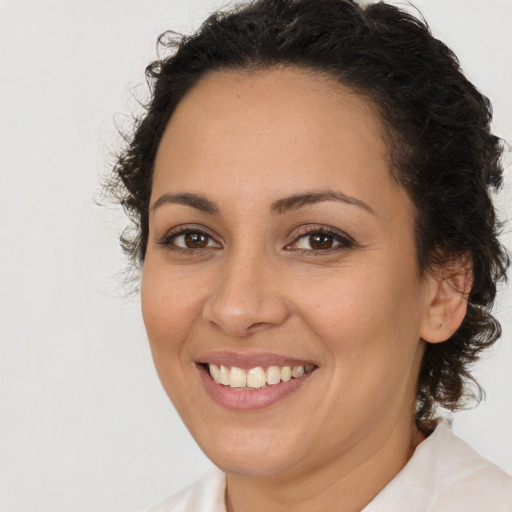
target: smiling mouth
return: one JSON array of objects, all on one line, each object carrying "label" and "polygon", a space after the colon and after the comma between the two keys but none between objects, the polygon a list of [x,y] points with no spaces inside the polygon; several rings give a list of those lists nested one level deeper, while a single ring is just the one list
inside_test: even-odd
[{"label": "smiling mouth", "polygon": [[270,366],[266,367],[258,366],[246,370],[235,366],[229,366],[219,365],[212,363],[205,363],[204,366],[215,383],[240,391],[245,390],[258,390],[277,385],[283,382],[287,382],[293,379],[299,379],[312,372],[318,367],[314,365],[282,366]]}]

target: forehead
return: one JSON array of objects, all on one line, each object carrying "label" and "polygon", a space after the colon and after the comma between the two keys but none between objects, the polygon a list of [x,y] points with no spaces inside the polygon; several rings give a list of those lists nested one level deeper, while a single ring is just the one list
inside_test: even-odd
[{"label": "forehead", "polygon": [[[312,140],[317,136],[336,138],[337,133],[345,137],[350,134],[340,132],[340,128],[349,126],[354,139],[359,138],[380,151],[386,149],[383,143],[383,129],[374,104],[327,75],[303,68],[278,66],[269,69],[255,70],[228,70],[212,72],[204,77],[189,91],[178,105],[168,124],[168,133],[176,128],[194,130],[186,135],[200,143],[200,135],[220,138],[224,136],[239,134],[239,139],[252,128],[253,133],[266,134],[270,136],[280,135],[280,142],[302,142],[302,137]],[[290,133],[288,140],[283,136]]]},{"label": "forehead", "polygon": [[373,104],[332,79],[308,70],[290,67],[279,67],[265,70],[251,71],[223,71],[211,73],[202,79],[183,99],[172,116],[164,133],[156,158],[153,186],[159,192],[197,192],[204,193],[205,189],[217,189],[220,183],[230,187],[238,186],[238,193],[244,192],[249,197],[258,191],[279,194],[301,192],[303,188],[316,189],[335,186],[352,195],[364,188],[384,191],[383,184],[389,189],[392,180],[389,170],[387,147],[384,142],[382,125]]}]

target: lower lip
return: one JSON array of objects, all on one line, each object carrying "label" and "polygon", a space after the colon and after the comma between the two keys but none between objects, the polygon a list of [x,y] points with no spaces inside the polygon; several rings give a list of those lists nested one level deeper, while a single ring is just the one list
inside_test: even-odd
[{"label": "lower lip", "polygon": [[314,372],[308,373],[299,378],[273,385],[270,385],[262,389],[249,389],[237,390],[221,384],[217,384],[211,377],[207,369],[202,365],[197,365],[204,386],[214,401],[228,409],[235,410],[260,410],[266,408],[283,399],[293,393],[307,381]]}]

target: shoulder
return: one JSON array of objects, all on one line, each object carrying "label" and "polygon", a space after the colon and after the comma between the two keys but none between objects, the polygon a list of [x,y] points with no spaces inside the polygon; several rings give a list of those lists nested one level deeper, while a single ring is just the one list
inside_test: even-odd
[{"label": "shoulder", "polygon": [[225,474],[215,467],[201,479],[148,511],[149,512],[225,512],[224,496],[225,488]]},{"label": "shoulder", "polygon": [[480,455],[466,443],[454,435],[446,424],[442,423],[437,427],[438,434],[431,449],[439,459],[436,469],[442,479],[438,484],[439,489],[446,495],[455,497],[463,502],[467,502],[468,510],[473,510],[476,504],[480,504],[480,510],[485,509],[499,511],[504,510],[508,512],[512,511],[512,477],[506,473],[500,468]]},{"label": "shoulder", "polygon": [[495,465],[481,456],[467,444],[453,434],[449,426],[440,422],[433,434],[416,448],[414,455],[402,470],[364,510],[366,512],[378,512],[390,510],[390,506],[394,504],[394,512],[479,512],[486,510],[497,512],[512,512],[512,477]]}]

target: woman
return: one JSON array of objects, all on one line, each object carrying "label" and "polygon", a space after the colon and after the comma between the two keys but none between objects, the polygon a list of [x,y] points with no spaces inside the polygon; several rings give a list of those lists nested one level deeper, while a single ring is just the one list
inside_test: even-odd
[{"label": "woman", "polygon": [[490,131],[490,104],[461,73],[455,56],[419,20],[383,2],[362,7],[348,0],[260,0],[209,18],[195,35],[178,42],[166,34],[161,43],[174,51],[148,68],[153,97],[116,169],[118,193],[137,230],[123,240],[124,247],[142,267],[141,295],[143,315],[157,372],[166,391],[196,441],[220,470],[156,508],[160,511],[340,510],[345,511],[511,511],[512,479],[452,435],[448,426],[439,420],[441,409],[456,410],[468,402],[471,363],[500,336],[499,325],[490,314],[498,282],[504,278],[509,259],[497,238],[497,222],[488,191],[501,185],[501,143]]}]

